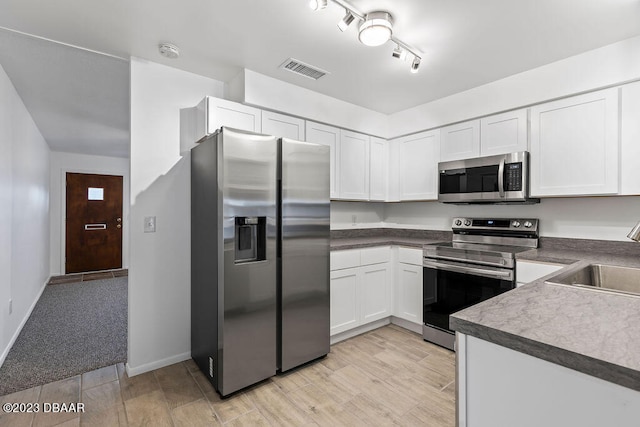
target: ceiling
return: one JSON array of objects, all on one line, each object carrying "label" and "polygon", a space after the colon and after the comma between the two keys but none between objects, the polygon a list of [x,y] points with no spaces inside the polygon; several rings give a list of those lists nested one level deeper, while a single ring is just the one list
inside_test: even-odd
[{"label": "ceiling", "polygon": [[[640,34],[640,0],[351,0],[358,11],[387,10],[395,17],[394,34],[423,53],[420,71],[416,74],[409,73],[410,63],[392,59],[392,42],[376,48],[366,47],[357,41],[356,24],[342,34],[335,26],[345,12],[332,2],[326,10],[314,12],[307,7],[307,0],[150,0],[95,2],[72,0],[43,2],[36,0],[0,0],[0,27],[91,50],[80,50],[6,31],[0,31],[0,61],[53,149],[72,152],[83,128],[91,129],[96,138],[106,140],[122,138],[121,132],[128,131],[128,64],[119,58],[140,57],[227,82],[245,68],[383,113],[393,113],[552,62]],[[331,74],[315,81],[278,69],[289,56],[326,70]],[[172,42],[180,47],[181,55],[177,60],[164,59],[158,52],[159,42]],[[91,140],[94,148],[107,143]]]}]

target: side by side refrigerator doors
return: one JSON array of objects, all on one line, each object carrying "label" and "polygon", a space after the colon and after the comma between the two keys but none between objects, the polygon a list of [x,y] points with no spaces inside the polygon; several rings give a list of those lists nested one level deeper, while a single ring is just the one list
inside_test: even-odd
[{"label": "side by side refrigerator doors", "polygon": [[280,170],[281,190],[281,247],[280,294],[281,298],[279,348],[279,369],[285,371],[325,355],[329,352],[330,342],[329,331],[330,327],[329,264],[330,204],[329,198],[330,184],[330,147],[282,138],[281,143],[281,166]]},{"label": "side by side refrigerator doors", "polygon": [[224,396],[274,375],[277,369],[277,284],[276,280],[277,268],[276,248],[277,244],[277,166],[278,144],[275,137],[244,132],[223,127],[218,139],[218,154],[219,158],[218,179],[222,199],[223,265],[218,270],[218,364],[218,385],[220,393]]}]

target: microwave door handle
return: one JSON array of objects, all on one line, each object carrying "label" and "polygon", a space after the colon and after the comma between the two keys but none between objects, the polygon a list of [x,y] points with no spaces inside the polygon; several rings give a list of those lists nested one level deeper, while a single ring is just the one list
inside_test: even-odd
[{"label": "microwave door handle", "polygon": [[504,181],[504,176],[505,158],[500,161],[498,172],[498,185],[499,195],[501,198],[505,198]]}]

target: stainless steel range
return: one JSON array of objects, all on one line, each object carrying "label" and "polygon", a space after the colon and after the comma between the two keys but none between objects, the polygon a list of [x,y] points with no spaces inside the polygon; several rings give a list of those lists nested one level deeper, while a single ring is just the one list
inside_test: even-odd
[{"label": "stainless steel range", "polygon": [[455,338],[454,333],[449,327],[449,315],[509,290],[515,288],[515,257],[517,253],[538,247],[538,225],[538,219],[479,218],[454,218],[452,226],[453,236],[452,241],[425,245],[423,249],[423,339],[453,350]]}]

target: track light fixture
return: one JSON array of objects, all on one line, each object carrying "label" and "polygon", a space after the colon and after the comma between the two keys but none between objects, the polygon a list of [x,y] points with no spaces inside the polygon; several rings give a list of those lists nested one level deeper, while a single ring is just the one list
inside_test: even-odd
[{"label": "track light fixture", "polygon": [[416,73],[418,72],[421,61],[421,59],[419,56],[415,56],[410,69],[411,73]]},{"label": "track light fixture", "polygon": [[387,42],[391,38],[393,30],[393,21],[391,15],[387,12],[376,11],[366,14],[364,20],[359,28],[359,41],[368,46],[379,46]]},{"label": "track light fixture", "polygon": [[[399,59],[404,60],[410,53],[414,58],[410,70],[412,73],[416,73],[419,68],[422,54],[417,50],[398,39],[393,33],[393,19],[391,13],[384,11],[373,11],[366,14],[361,13],[346,0],[330,0],[345,10],[345,15],[337,25],[340,30],[344,32],[351,25],[353,21],[357,19],[360,23],[358,30],[358,37],[360,42],[368,46],[381,46],[390,40],[396,43],[396,47],[393,51],[392,56]],[[319,10],[327,7],[328,0],[309,0],[309,7],[314,10]]]},{"label": "track light fixture", "polygon": [[392,55],[393,57],[401,60],[405,60],[407,56],[407,52],[404,48],[399,45],[396,45],[396,48],[393,50]]},{"label": "track light fixture", "polygon": [[310,0],[309,3],[309,7],[313,10],[319,10],[323,9],[327,7],[327,0]]},{"label": "track light fixture", "polygon": [[345,31],[354,20],[355,18],[353,14],[349,11],[347,10],[345,15],[341,21],[337,24],[338,28],[343,32]]}]

